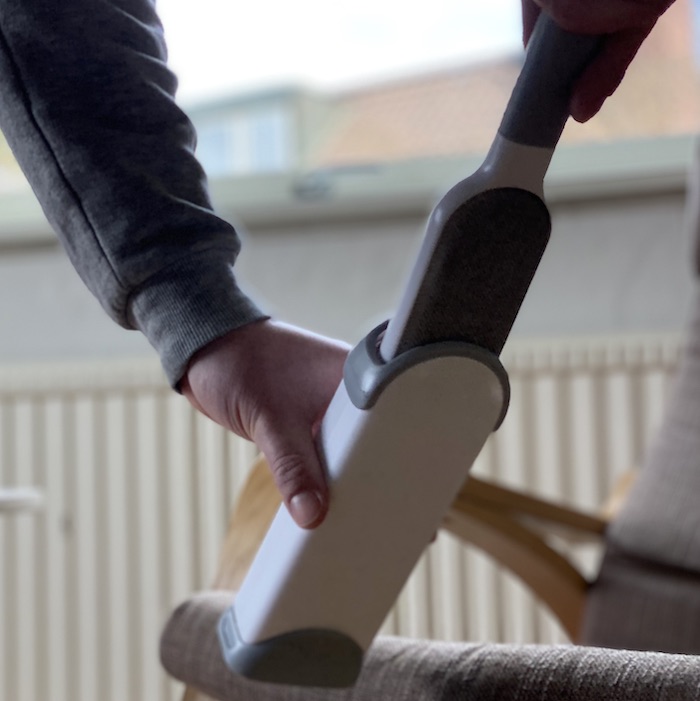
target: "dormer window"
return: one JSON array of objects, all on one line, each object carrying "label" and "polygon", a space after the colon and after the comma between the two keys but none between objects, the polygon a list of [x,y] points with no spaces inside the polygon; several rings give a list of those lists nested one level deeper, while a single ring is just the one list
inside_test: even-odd
[{"label": "dormer window", "polygon": [[225,114],[204,116],[196,122],[198,137],[197,156],[208,174],[213,177],[222,176],[280,172],[290,168],[292,164],[292,130],[289,110],[280,104],[263,107],[233,110]]}]

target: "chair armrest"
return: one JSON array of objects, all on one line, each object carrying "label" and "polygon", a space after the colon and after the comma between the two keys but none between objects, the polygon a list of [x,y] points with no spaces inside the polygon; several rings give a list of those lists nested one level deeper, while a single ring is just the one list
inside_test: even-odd
[{"label": "chair armrest", "polygon": [[396,638],[379,638],[367,653],[365,664],[357,684],[349,691],[316,690],[250,682],[231,673],[221,659],[215,629],[219,617],[232,600],[233,592],[210,592],[197,595],[177,608],[166,625],[161,642],[161,662],[172,675],[220,701],[364,701],[368,699],[410,699],[414,701],[442,701],[447,698],[477,698],[481,701],[514,701],[532,697],[533,689],[539,701],[671,701],[698,699],[698,680],[700,676],[700,658],[690,656],[622,651],[572,646],[528,646],[429,642]]},{"label": "chair armrest", "polygon": [[571,542],[599,541],[607,526],[608,520],[605,516],[587,513],[575,508],[497,484],[487,480],[470,476],[465,483],[453,504],[452,510],[475,507],[502,514],[519,521],[531,528],[546,535],[556,535]]}]

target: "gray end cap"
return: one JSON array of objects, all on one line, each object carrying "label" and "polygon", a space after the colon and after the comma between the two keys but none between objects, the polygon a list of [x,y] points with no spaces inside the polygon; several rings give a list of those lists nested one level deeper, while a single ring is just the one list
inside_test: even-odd
[{"label": "gray end cap", "polygon": [[376,402],[383,391],[394,379],[407,370],[423,362],[444,357],[465,357],[476,361],[489,368],[497,377],[502,387],[504,397],[501,413],[497,420],[493,430],[497,430],[505,418],[510,400],[510,386],[507,372],[496,355],[489,350],[473,344],[461,341],[444,341],[431,343],[402,352],[386,363],[379,354],[379,347],[382,336],[389,322],[385,321],[374,329],[352,349],[346,361],[344,371],[344,379],[346,390],[350,399],[356,407],[363,410],[370,409]]},{"label": "gray end cap", "polygon": [[291,632],[254,644],[246,643],[242,638],[238,629],[233,605],[221,617],[218,627],[220,645],[227,667],[233,672],[253,680],[271,683],[312,687],[341,688],[353,686],[360,672],[364,652],[357,643],[348,636],[332,630],[310,629]]}]

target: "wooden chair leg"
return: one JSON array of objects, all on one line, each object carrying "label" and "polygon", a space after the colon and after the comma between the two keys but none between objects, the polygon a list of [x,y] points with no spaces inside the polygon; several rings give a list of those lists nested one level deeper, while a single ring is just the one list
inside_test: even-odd
[{"label": "wooden chair leg", "polygon": [[537,534],[522,524],[502,513],[457,501],[444,520],[444,527],[465,542],[473,545],[489,555],[499,564],[513,573],[549,608],[573,642],[578,638],[582,620],[586,594],[589,584],[576,568],[562,555],[551,547]]},{"label": "wooden chair leg", "polygon": [[445,518],[443,526],[462,540],[475,546],[491,556],[496,562],[517,576],[554,615],[572,641],[576,641],[579,636],[589,583],[576,567],[559,550],[552,546],[552,535],[571,543],[600,543],[608,522],[604,516],[587,513],[471,476],[465,483]]},{"label": "wooden chair leg", "polygon": [[[264,458],[259,457],[255,462],[230,517],[229,523],[212,588],[236,591],[240,586],[267,531],[281,503],[280,496]],[[186,687],[182,701],[213,701],[192,687]]]},{"label": "wooden chair leg", "polygon": [[217,589],[238,590],[269,527],[281,503],[281,497],[274,482],[266,461],[263,457],[258,457],[254,464],[232,512],[219,560],[218,568],[212,587]]}]

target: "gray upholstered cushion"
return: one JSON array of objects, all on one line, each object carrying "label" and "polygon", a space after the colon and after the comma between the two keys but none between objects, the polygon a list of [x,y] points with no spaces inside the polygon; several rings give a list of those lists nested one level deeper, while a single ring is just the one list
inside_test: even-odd
[{"label": "gray upholstered cushion", "polygon": [[693,241],[693,259],[686,271],[679,269],[679,274],[694,273],[697,289],[687,333],[686,346],[678,376],[665,413],[663,424],[642,467],[641,475],[629,496],[624,509],[609,530],[608,536],[612,549],[650,562],[700,573],[700,283],[700,176],[700,139],[695,146],[695,152],[688,178],[686,209],[686,228],[689,239]]},{"label": "gray upholstered cushion", "polygon": [[598,579],[588,593],[585,618],[580,643],[617,648],[628,648],[700,655],[700,574],[665,566],[628,556],[614,549],[607,552]]},{"label": "gray upholstered cushion", "polygon": [[367,656],[365,667],[356,686],[346,691],[309,690],[252,683],[235,676],[226,669],[220,655],[215,630],[219,616],[231,602],[231,592],[212,592],[198,595],[178,608],[166,625],[161,642],[161,655],[164,666],[173,676],[200,689],[216,699],[232,701],[502,701],[700,701],[700,658],[654,653],[640,653],[568,646],[553,647],[440,643],[393,638],[379,638]]},{"label": "gray upholstered cushion", "polygon": [[[607,532],[607,550],[598,579],[589,593],[582,641],[589,644],[619,646],[676,652],[700,653],[700,286],[698,286],[684,354],[665,413],[663,423],[642,466],[640,476],[628,496],[625,505]],[[687,222],[690,236],[695,240],[695,275],[700,281],[700,157],[696,155],[688,191]]]},{"label": "gray upholstered cushion", "polygon": [[690,329],[687,347],[674,388],[669,400],[661,429],[655,437],[638,479],[627,499],[625,506],[611,527],[608,536],[611,545],[628,554],[656,563],[700,573],[700,298],[696,304],[696,317]]}]

